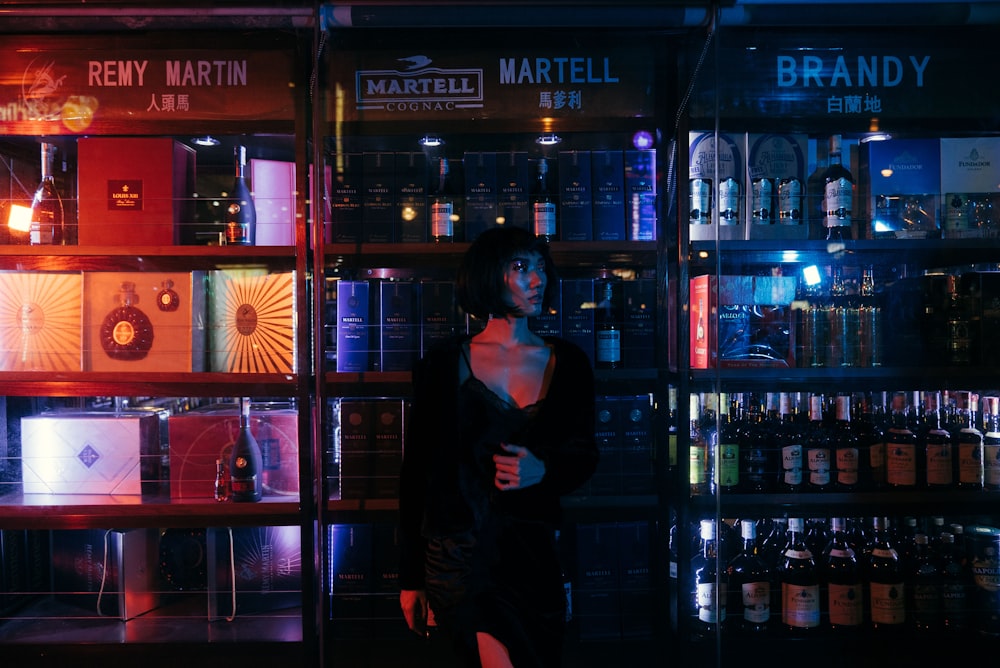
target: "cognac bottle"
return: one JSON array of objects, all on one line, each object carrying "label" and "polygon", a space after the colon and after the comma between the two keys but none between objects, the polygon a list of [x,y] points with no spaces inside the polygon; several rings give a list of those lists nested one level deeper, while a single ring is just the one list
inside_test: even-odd
[{"label": "cognac bottle", "polygon": [[432,241],[436,243],[454,242],[454,225],[455,213],[449,162],[447,158],[441,156],[438,163],[438,174],[437,183],[431,186],[428,209],[430,225],[430,236]]},{"label": "cognac bottle", "polygon": [[63,203],[55,185],[52,169],[55,148],[53,144],[41,143],[41,180],[34,194],[31,206],[31,219],[29,236],[31,245],[61,245],[66,243],[65,234],[65,220]]},{"label": "cognac bottle", "polygon": [[124,281],[121,285],[121,305],[106,315],[100,329],[100,341],[102,348],[110,358],[120,361],[136,361],[144,359],[152,348],[154,337],[153,326],[147,315],[136,306],[139,300],[135,290],[135,283]]},{"label": "cognac bottle", "polygon": [[551,182],[548,163],[545,157],[538,158],[536,179],[531,194],[532,219],[533,231],[536,236],[548,242],[555,240],[557,235],[557,211],[556,200]]},{"label": "cognac bottle", "polygon": [[231,497],[234,502],[256,502],[262,499],[262,455],[258,444],[250,429],[249,412],[250,402],[248,398],[241,398],[240,430],[236,441],[233,445],[230,460],[230,479]]},{"label": "cognac bottle", "polygon": [[246,150],[245,146],[237,146],[234,150],[234,160],[235,172],[233,190],[224,216],[226,240],[227,245],[255,245],[256,217],[255,206],[245,178]]}]

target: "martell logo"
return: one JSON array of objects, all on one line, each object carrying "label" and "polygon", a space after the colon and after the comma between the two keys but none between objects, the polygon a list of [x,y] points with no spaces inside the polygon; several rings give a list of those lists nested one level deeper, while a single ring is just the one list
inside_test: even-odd
[{"label": "martell logo", "polygon": [[393,112],[444,111],[465,108],[480,108],[484,107],[483,88],[484,73],[481,68],[463,68],[449,69],[430,66],[431,59],[420,54],[396,60],[407,65],[401,69],[361,70],[356,71],[357,110],[378,109]]}]

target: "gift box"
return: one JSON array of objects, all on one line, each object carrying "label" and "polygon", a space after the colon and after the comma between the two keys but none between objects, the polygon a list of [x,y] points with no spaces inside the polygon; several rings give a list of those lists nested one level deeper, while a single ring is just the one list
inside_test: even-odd
[{"label": "gift box", "polygon": [[690,284],[690,366],[695,369],[743,367],[795,367],[795,333],[792,305],[796,294],[797,280],[793,277],[721,276],[716,280],[714,276],[705,275],[692,278]]},{"label": "gift box", "polygon": [[97,529],[52,531],[51,543],[52,585],[58,599],[90,611],[90,616],[111,617],[126,621],[148,612],[159,605],[158,530],[150,528],[124,530],[109,530]]},{"label": "gift box", "polygon": [[66,274],[15,272],[0,272],[0,371],[80,371],[82,367],[82,277],[80,273]]},{"label": "gift box", "polygon": [[154,412],[132,413],[57,413],[23,417],[21,423],[23,493],[119,495],[157,494],[163,490],[160,414]]},{"label": "gift box", "polygon": [[[217,459],[228,465],[231,449],[240,431],[240,415],[237,406],[225,406],[193,411],[170,416],[168,423],[169,439],[170,487],[172,498],[213,498]],[[264,496],[299,495],[298,411],[290,408],[263,408],[258,404],[251,404],[250,429],[262,452],[262,485]]]},{"label": "gift box", "polygon": [[252,188],[256,217],[256,246],[291,246],[295,245],[296,187],[295,162],[260,159],[255,158],[250,160],[250,184]]},{"label": "gift box", "polygon": [[193,149],[169,138],[147,137],[80,137],[78,141],[79,245],[167,246],[180,243],[182,226],[194,220],[194,203],[196,155]]},{"label": "gift box", "polygon": [[83,327],[84,337],[84,371],[127,371],[182,372],[205,371],[205,351],[206,304],[203,272],[85,272],[83,277],[84,291]]},{"label": "gift box", "polygon": [[209,358],[211,371],[233,373],[296,373],[296,320],[294,272],[267,274],[266,270],[248,269],[214,271],[209,273]]},{"label": "gift box", "polygon": [[940,141],[936,139],[893,139],[884,141],[862,143],[859,158],[859,198],[869,215],[870,226],[868,231],[871,238],[897,238],[904,239],[940,237],[941,227],[939,216],[941,173]]},{"label": "gift box", "polygon": [[301,538],[299,525],[290,526],[258,527],[208,528],[206,536],[208,567],[208,599],[209,619],[233,618],[242,615],[280,610],[299,606],[302,602]]}]

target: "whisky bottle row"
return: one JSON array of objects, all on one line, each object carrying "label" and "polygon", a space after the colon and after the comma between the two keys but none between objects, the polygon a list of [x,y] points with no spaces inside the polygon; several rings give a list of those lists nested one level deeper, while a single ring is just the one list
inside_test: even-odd
[{"label": "whisky bottle row", "polygon": [[898,392],[820,394],[816,393],[716,394],[690,395],[689,483],[691,496],[718,493],[773,493],[942,490],[961,489],[986,492],[1000,492],[1000,395],[981,396],[972,391]]},{"label": "whisky bottle row", "polygon": [[687,587],[692,635],[704,639],[720,633],[744,636],[756,635],[813,636],[820,633],[843,636],[865,633],[888,638],[900,633],[949,634],[956,638],[975,633],[991,636],[1000,635],[1000,595],[996,586],[1000,530],[987,524],[944,523],[944,518],[905,518],[900,526],[889,517],[812,519],[794,518],[742,519],[733,524],[707,519],[700,520]]}]

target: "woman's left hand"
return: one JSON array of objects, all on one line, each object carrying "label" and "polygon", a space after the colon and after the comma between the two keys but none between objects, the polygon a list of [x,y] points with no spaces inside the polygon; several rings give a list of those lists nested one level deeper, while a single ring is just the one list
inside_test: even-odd
[{"label": "woman's left hand", "polygon": [[511,444],[501,443],[501,448],[509,454],[497,454],[492,457],[496,467],[495,480],[494,484],[501,491],[524,488],[537,484],[543,479],[546,470],[544,462],[539,459],[529,450],[525,447]]}]

